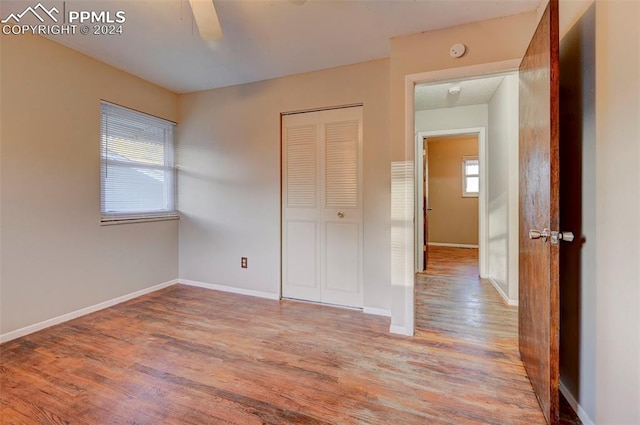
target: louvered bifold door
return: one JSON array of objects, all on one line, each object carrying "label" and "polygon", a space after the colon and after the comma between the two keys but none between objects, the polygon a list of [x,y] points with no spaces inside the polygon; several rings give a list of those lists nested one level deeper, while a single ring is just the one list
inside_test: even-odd
[{"label": "louvered bifold door", "polygon": [[282,202],[282,293],[283,297],[321,302],[320,271],[320,167],[319,112],[282,116]]},{"label": "louvered bifold door", "polygon": [[363,235],[362,182],[363,178],[362,161],[362,107],[303,113],[283,116],[282,123],[282,175],[282,291],[284,297],[355,307],[363,307]]},{"label": "louvered bifold door", "polygon": [[363,196],[362,192],[363,170],[362,106],[324,111],[320,112],[320,128],[321,150],[320,154],[321,190],[321,300],[325,303],[356,307],[363,307]]}]

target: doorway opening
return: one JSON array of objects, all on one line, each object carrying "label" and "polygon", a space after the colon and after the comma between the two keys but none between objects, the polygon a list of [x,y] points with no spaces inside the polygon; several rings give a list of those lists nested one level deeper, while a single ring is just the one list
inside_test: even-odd
[{"label": "doorway opening", "polygon": [[[559,161],[560,143],[558,125],[563,109],[559,107],[560,88],[558,80],[560,63],[558,40],[558,1],[551,1],[545,10],[522,61],[519,65],[519,87],[523,94],[522,105],[516,100],[514,111],[522,113],[514,127],[520,131],[520,142],[515,147],[517,161],[511,161],[512,152],[507,148],[507,165],[517,168],[507,167],[506,179],[498,173],[494,173],[488,188],[500,187],[500,183],[507,182],[507,201],[501,203],[508,207],[494,209],[491,203],[506,193],[497,191],[487,207],[487,212],[503,218],[496,223],[507,223],[507,269],[501,273],[507,276],[508,290],[512,283],[522,286],[520,297],[523,301],[518,310],[518,346],[521,359],[547,422],[553,424],[560,423],[559,376],[559,323],[562,319],[559,310],[559,300],[561,296],[559,242],[572,242],[573,235],[564,240],[564,233],[548,229],[560,228]],[[422,74],[407,75],[405,79],[406,99],[410,100],[417,83],[447,78],[462,78],[509,66],[505,63],[494,63],[476,67],[458,68]],[[419,120],[412,101],[405,104],[405,147],[410,149],[414,141],[414,126]],[[415,290],[418,281],[407,282],[409,290],[403,293],[406,305],[415,308],[414,297],[420,300],[420,292]],[[516,280],[511,279],[511,259],[514,252],[516,260],[521,252],[521,268],[516,261]],[[582,86],[578,83],[574,90],[565,90],[580,101],[585,101],[580,97]],[[521,197],[520,210],[517,201],[513,209],[511,183],[516,180],[516,201]],[[404,315],[405,323],[416,324],[413,308]],[[506,293],[491,275],[493,285],[502,296],[511,297],[511,291]],[[571,83],[582,81],[579,72],[563,73],[570,76]],[[435,297],[451,294],[451,285],[446,285]],[[488,240],[505,239],[501,234],[486,234]],[[586,128],[573,113],[570,120],[578,123],[576,129]],[[540,227],[551,236],[551,244],[546,246],[547,236],[541,237]],[[494,155],[489,151],[489,159],[499,157],[505,150],[496,150]],[[511,233],[516,239],[515,250],[511,249]],[[443,317],[449,317],[450,308],[445,308]],[[490,146],[494,144],[494,137],[489,134]],[[516,223],[516,232],[511,232],[512,223]],[[475,322],[477,315],[464,324]],[[498,255],[500,249],[492,249]],[[579,44],[588,47],[588,42]],[[581,27],[581,33],[588,33]],[[439,315],[431,313],[432,318]],[[512,221],[514,211],[516,219]],[[409,228],[416,227],[410,223]]]},{"label": "doorway opening", "polygon": [[[476,275],[489,280],[505,302],[510,305],[517,305],[518,269],[518,71],[499,71],[471,78],[443,79],[426,82],[416,82],[414,89],[415,172],[415,272],[422,272],[429,267],[429,252],[441,251],[438,255],[447,255],[469,265],[470,258],[476,257]],[[472,194],[464,190],[466,184],[477,184],[477,193]],[[476,250],[445,253],[443,247]],[[447,196],[443,198],[443,189]]]},{"label": "doorway opening", "polygon": [[[472,249],[472,254],[478,259],[480,214],[481,183],[485,180],[480,174],[480,151],[486,152],[485,127],[439,131],[418,132],[417,143],[417,153],[421,153],[421,158],[416,154],[419,163],[416,167],[418,183],[416,204],[418,208],[416,227],[417,254],[416,263],[418,272],[424,272],[429,265],[429,253],[434,250],[442,253],[459,249]],[[485,191],[482,191],[482,204],[486,202]],[[477,259],[474,268],[479,268]]]}]

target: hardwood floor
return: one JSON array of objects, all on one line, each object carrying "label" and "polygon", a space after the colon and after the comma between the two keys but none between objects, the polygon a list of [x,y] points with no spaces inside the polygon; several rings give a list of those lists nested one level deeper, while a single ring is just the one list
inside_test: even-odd
[{"label": "hardwood floor", "polygon": [[463,278],[477,279],[479,275],[479,270],[478,266],[479,260],[478,248],[463,248],[436,246],[429,246],[427,269],[424,273],[429,275],[452,276]]},{"label": "hardwood floor", "polygon": [[[416,325],[419,333],[433,331],[448,334],[454,338],[459,334],[464,338],[474,337],[483,341],[483,346],[489,349],[498,341],[504,353],[519,360],[518,347],[518,316],[517,307],[507,307],[489,282],[479,278],[478,250],[474,249],[431,246],[429,250],[429,260],[427,270],[417,275],[416,286]],[[582,425],[582,423],[561,393],[560,398],[560,425]]]},{"label": "hardwood floor", "polygon": [[278,302],[178,285],[2,345],[0,414],[5,424],[117,424],[202,423],[392,424],[540,424],[542,417],[522,369],[499,335],[493,342],[476,335],[472,319],[465,335],[466,325],[439,313],[438,328],[420,331],[414,339],[388,334],[389,320],[355,311],[286,301]]},{"label": "hardwood floor", "polygon": [[[450,352],[445,356],[455,356],[455,366],[448,372],[465,380],[465,388],[474,392],[464,397],[490,403],[496,411],[493,419],[485,418],[480,423],[524,424],[545,424],[544,419],[519,357],[517,342],[517,309],[506,306],[490,283],[479,279],[478,266],[478,250],[444,247],[429,247],[429,258],[427,270],[416,277],[416,337],[433,341],[439,347],[445,347]],[[497,418],[509,413],[514,416]],[[489,394],[497,400],[486,399]]]},{"label": "hardwood floor", "polygon": [[514,310],[503,305],[493,288],[477,279],[470,284],[466,278],[420,275],[417,284],[418,311],[416,337],[410,338],[389,334],[389,319],[355,311],[289,301],[280,302],[177,285],[1,345],[0,350],[0,424],[457,424],[544,425],[544,420],[517,353],[517,328]]}]

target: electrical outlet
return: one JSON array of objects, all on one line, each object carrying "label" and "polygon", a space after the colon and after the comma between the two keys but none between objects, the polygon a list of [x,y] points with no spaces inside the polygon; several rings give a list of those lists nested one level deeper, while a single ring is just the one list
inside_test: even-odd
[{"label": "electrical outlet", "polygon": [[241,257],[241,266],[242,268],[246,268],[248,267],[247,262],[247,257]]}]

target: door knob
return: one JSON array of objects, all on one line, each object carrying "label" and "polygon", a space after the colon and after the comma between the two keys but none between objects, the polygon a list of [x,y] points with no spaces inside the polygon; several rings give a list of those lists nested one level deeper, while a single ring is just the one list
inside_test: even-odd
[{"label": "door knob", "polygon": [[565,232],[551,231],[545,227],[542,231],[531,229],[529,232],[529,239],[541,239],[545,242],[550,238],[552,244],[558,244],[560,240],[568,242],[572,242],[574,240],[574,236],[572,232]]},{"label": "door knob", "polygon": [[552,231],[551,234],[551,243],[556,244],[558,244],[560,240],[562,240],[566,242],[571,242],[574,240],[574,236],[572,232],[562,232]]},{"label": "door knob", "polygon": [[542,239],[545,243],[547,240],[551,235],[549,229],[545,228],[541,231],[532,229],[529,232],[529,238],[533,240],[534,239]]},{"label": "door knob", "polygon": [[338,211],[337,216],[340,218],[344,218],[345,215],[343,211]]}]

